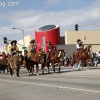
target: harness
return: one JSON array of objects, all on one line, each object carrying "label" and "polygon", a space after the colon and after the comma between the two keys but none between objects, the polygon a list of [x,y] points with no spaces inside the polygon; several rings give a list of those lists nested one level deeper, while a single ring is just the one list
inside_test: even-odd
[{"label": "harness", "polygon": [[77,51],[78,55],[78,58],[79,60],[82,53],[82,49],[77,49],[78,53]]}]

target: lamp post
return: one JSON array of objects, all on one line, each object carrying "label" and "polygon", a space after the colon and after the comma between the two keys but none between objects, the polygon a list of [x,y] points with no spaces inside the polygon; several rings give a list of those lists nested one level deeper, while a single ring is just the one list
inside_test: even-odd
[{"label": "lamp post", "polygon": [[7,56],[8,53],[8,49],[9,45],[8,41],[4,46],[4,51],[6,54]]},{"label": "lamp post", "polygon": [[[24,30],[19,28],[11,28],[14,29],[18,29],[22,31],[23,31],[23,46],[25,47],[24,35]],[[24,50],[24,58],[25,56],[25,48]]]}]

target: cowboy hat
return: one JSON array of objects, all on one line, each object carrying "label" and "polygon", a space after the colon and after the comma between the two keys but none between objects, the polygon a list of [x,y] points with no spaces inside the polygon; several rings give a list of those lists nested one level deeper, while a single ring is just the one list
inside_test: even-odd
[{"label": "cowboy hat", "polygon": [[76,39],[78,40],[76,42],[82,41],[80,39]]},{"label": "cowboy hat", "polygon": [[31,40],[30,43],[35,43],[35,40]]},{"label": "cowboy hat", "polygon": [[16,45],[17,41],[16,40],[12,40],[14,41],[11,41],[11,45],[15,42]]}]

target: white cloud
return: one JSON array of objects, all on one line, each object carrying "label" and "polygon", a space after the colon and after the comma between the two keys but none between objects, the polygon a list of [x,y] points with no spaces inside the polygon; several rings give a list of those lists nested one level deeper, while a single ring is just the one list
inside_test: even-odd
[{"label": "white cloud", "polygon": [[[100,6],[99,8],[98,3],[95,3],[93,6],[84,8],[84,9],[75,10],[73,9],[74,10],[69,10],[57,12],[51,12],[37,11],[31,10],[25,11],[9,12],[6,14],[0,14],[0,21],[4,20],[2,21],[5,22],[10,22],[7,24],[3,25],[3,22],[2,24],[1,22],[2,26],[1,24],[0,33],[1,37],[0,40],[2,40],[2,37],[7,36],[8,38],[12,38],[17,39],[21,38],[22,34],[21,36],[22,32],[19,30],[12,30],[12,27],[15,27],[20,28],[24,30],[25,30],[25,35],[32,34],[34,34],[35,30],[36,29],[40,27],[41,26],[47,25],[50,24],[60,25],[61,36],[62,35],[64,35],[65,30],[75,30],[75,24],[79,24],[80,26],[86,24],[100,24],[99,22],[100,18]],[[94,29],[99,29],[99,27],[89,26],[90,27],[82,27],[78,28],[81,30],[82,29],[87,29],[89,28],[90,31],[92,29],[96,28]],[[59,0],[60,3],[61,0]],[[17,36],[15,35],[19,35]],[[16,36],[16,38],[14,37]]]}]

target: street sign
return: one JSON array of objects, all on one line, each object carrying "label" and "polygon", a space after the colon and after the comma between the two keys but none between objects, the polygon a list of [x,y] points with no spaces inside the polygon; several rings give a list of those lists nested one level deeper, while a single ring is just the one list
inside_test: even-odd
[{"label": "street sign", "polygon": [[22,47],[22,49],[26,49],[28,47]]}]

